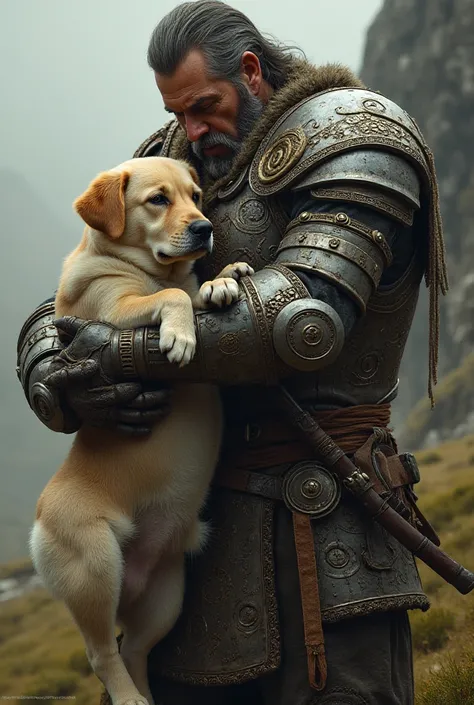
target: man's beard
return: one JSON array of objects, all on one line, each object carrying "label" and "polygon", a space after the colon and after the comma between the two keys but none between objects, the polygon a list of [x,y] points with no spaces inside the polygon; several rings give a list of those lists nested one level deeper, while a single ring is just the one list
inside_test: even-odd
[{"label": "man's beard", "polygon": [[[207,133],[197,141],[192,143],[192,150],[196,157],[202,162],[204,169],[212,179],[218,179],[227,175],[237,154],[240,150],[244,139],[250,132],[263,111],[264,105],[257,97],[250,93],[243,83],[235,84],[240,99],[236,126],[237,130],[237,139],[217,131]],[[232,151],[227,157],[208,156],[204,154],[203,150],[220,144]]]}]

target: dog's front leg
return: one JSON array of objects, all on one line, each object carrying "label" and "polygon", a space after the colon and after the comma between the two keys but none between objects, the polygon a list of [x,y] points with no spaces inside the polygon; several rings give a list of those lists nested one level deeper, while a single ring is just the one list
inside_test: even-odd
[{"label": "dog's front leg", "polygon": [[210,280],[206,282],[201,286],[197,295],[193,300],[193,305],[196,309],[203,310],[211,308],[221,308],[229,305],[237,300],[239,295],[238,282],[242,277],[251,275],[255,272],[251,266],[243,262],[236,262],[225,267],[214,280]]},{"label": "dog's front leg", "polygon": [[155,295],[157,306],[155,313],[156,322],[160,322],[160,351],[166,355],[169,361],[183,366],[189,363],[194,355],[196,347],[196,339],[193,310],[193,303],[189,295],[180,289],[165,289]]}]

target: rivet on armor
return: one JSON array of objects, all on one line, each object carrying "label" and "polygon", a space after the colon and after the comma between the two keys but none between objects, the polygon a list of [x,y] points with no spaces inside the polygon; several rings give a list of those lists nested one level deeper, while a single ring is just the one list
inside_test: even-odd
[{"label": "rivet on armor", "polygon": [[374,238],[377,242],[382,242],[384,241],[384,237],[382,233],[380,231],[374,230],[372,234]]},{"label": "rivet on armor", "polygon": [[350,219],[348,215],[344,213],[341,212],[336,215],[336,221],[339,223],[344,224],[348,224],[350,223]]},{"label": "rivet on armor", "polygon": [[311,217],[311,213],[304,211],[306,212],[302,212],[299,217],[300,220],[305,221],[309,220]]},{"label": "rivet on armor", "polygon": [[309,479],[304,482],[302,486],[302,494],[306,497],[311,499],[315,497],[321,493],[322,489],[321,485],[318,481],[313,479]]},{"label": "rivet on armor", "polygon": [[329,244],[330,248],[335,249],[337,249],[338,248],[340,244],[340,240],[337,238],[331,238],[329,242]]}]

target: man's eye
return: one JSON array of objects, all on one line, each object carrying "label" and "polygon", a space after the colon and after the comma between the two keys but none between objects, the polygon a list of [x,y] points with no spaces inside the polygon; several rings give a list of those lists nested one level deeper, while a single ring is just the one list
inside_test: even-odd
[{"label": "man's eye", "polygon": [[161,194],[157,194],[148,199],[148,202],[154,205],[159,206],[164,206],[169,204],[169,203],[168,199],[163,195]]},{"label": "man's eye", "polygon": [[214,112],[217,107],[217,103],[216,101],[212,101],[212,102],[202,105],[201,104],[201,108],[202,112],[206,113],[210,113]]},{"label": "man's eye", "polygon": [[193,200],[196,204],[200,202],[200,197],[201,199],[200,193],[196,192],[194,192],[192,198]]}]

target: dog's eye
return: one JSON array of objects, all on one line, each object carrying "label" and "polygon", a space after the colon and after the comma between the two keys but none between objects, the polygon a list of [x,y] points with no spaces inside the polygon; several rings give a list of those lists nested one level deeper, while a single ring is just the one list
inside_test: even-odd
[{"label": "dog's eye", "polygon": [[162,194],[157,194],[148,199],[148,202],[154,205],[161,206],[168,205],[169,203],[168,199]]},{"label": "dog's eye", "polygon": [[200,202],[201,194],[197,192],[194,192],[192,198],[194,202],[196,204]]}]

